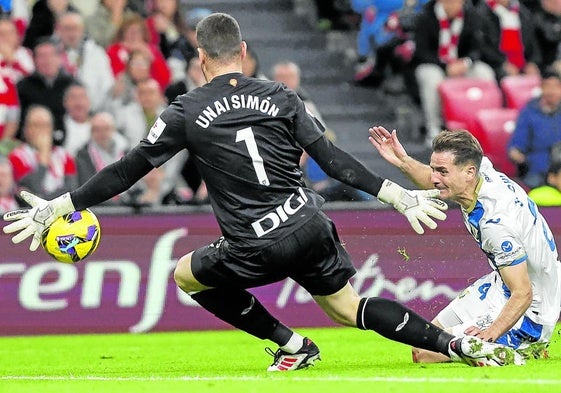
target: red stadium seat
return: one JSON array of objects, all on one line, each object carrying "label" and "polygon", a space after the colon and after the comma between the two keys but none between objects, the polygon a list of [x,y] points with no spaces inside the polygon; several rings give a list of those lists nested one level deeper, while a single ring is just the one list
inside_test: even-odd
[{"label": "red stadium seat", "polygon": [[465,128],[469,130],[474,126],[475,116],[479,110],[490,108],[500,108],[503,104],[503,98],[501,90],[495,82],[486,80],[469,78],[449,78],[440,84],[438,91],[441,99],[442,113],[446,128],[451,129]]},{"label": "red stadium seat", "polygon": [[507,146],[515,127],[518,111],[510,108],[495,108],[493,109],[485,109],[481,110],[476,114],[475,125],[473,132],[482,146],[484,153],[493,163],[495,168],[509,176],[517,176],[517,167],[509,160],[507,152]]},{"label": "red stadium seat", "polygon": [[500,83],[500,86],[504,94],[506,102],[506,107],[520,110],[519,109],[525,105],[530,99],[540,95],[541,91],[541,77],[538,75],[519,75],[515,76],[507,76],[502,79]]}]

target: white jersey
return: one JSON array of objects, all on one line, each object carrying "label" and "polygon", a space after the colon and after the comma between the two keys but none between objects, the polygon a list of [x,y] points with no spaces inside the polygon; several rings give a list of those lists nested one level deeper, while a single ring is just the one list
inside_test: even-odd
[{"label": "white jersey", "polygon": [[[525,316],[538,324],[555,325],[559,318],[561,303],[561,265],[558,258],[558,251],[551,230],[535,204],[521,187],[502,173],[495,170],[489,160],[484,156],[480,170],[481,178],[477,191],[478,196],[474,206],[466,210],[462,208],[464,223],[487,256],[492,269],[498,272],[499,279],[501,268],[527,262],[529,277],[532,283],[533,300]],[[510,294],[508,288],[501,282],[501,287],[507,299]]]}]

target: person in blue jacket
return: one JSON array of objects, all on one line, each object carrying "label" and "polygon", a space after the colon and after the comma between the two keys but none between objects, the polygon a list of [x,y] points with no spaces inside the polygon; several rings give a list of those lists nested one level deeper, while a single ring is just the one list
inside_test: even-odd
[{"label": "person in blue jacket", "polygon": [[561,142],[561,74],[553,70],[549,69],[542,74],[541,95],[528,102],[521,110],[517,120],[515,129],[508,146],[508,153],[511,160],[519,166],[521,180],[530,188],[534,188],[544,184],[551,159],[551,149],[556,143]]}]

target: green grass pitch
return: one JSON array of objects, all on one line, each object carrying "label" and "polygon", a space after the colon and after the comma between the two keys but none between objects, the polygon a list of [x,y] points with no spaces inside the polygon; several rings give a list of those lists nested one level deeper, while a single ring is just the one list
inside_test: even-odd
[{"label": "green grass pitch", "polygon": [[375,333],[346,328],[300,329],[298,331],[312,338],[321,349],[322,360],[314,367],[289,373],[268,373],[264,371],[272,359],[263,349],[269,344],[238,331],[160,333],[139,334],[61,335],[29,337],[0,337],[0,392],[10,393],[25,392],[51,393],[82,392],[118,393],[129,392],[235,393],[314,392],[451,392],[456,393],[513,392],[561,392],[561,325],[558,325],[552,340],[549,359],[529,361],[525,367],[473,368],[457,363],[421,365],[411,363],[410,347],[384,339]]}]

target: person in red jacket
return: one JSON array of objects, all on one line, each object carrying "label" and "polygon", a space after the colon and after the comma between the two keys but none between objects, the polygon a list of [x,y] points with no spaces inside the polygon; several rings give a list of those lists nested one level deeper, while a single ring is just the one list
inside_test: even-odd
[{"label": "person in red jacket", "polygon": [[24,124],[24,134],[25,142],[14,149],[8,156],[13,168],[14,177],[18,190],[26,190],[48,198],[54,197],[77,187],[77,175],[75,162],[71,155],[62,147],[53,145],[53,117],[48,108],[36,105],[28,109]]},{"label": "person in red jacket", "polygon": [[114,76],[118,77],[121,73],[125,71],[128,59],[131,53],[137,51],[141,51],[151,60],[150,71],[151,77],[157,81],[163,91],[167,87],[170,82],[170,71],[165,59],[157,45],[149,43],[149,36],[145,21],[140,15],[131,15],[124,19],[117,33],[114,43],[109,46],[107,50]]},{"label": "person in red jacket", "polygon": [[3,140],[13,139],[17,131],[19,120],[20,109],[17,90],[13,82],[7,77],[0,75],[0,142]]}]

